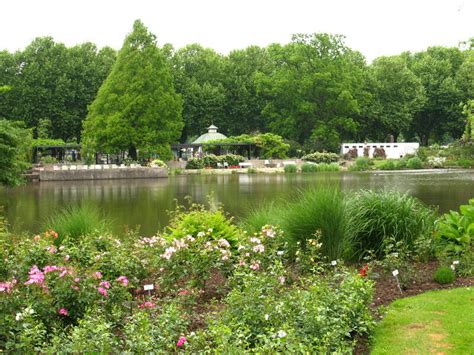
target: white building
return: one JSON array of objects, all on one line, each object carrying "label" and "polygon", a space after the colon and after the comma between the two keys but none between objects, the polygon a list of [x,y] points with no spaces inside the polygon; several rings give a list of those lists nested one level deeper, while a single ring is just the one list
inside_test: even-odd
[{"label": "white building", "polygon": [[408,154],[415,154],[419,147],[419,143],[343,143],[341,146],[341,154],[343,155],[347,153],[352,149],[357,149],[358,157],[364,156],[364,149],[369,149],[369,157],[373,159],[373,155],[375,148],[383,148],[385,152],[387,159],[398,159],[403,157]]}]

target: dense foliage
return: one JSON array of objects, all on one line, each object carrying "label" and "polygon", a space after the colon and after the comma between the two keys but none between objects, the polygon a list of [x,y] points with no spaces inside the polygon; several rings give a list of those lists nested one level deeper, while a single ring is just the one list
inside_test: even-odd
[{"label": "dense foliage", "polygon": [[183,126],[181,117],[182,103],[180,96],[175,93],[170,68],[163,51],[156,46],[156,37],[150,33],[140,21],[135,21],[133,30],[126,38],[123,46],[109,75],[101,87],[96,98],[90,106],[88,115],[84,125],[83,145],[86,151],[116,153],[127,151],[132,159],[137,160],[137,150],[143,158],[158,154],[161,159],[171,159],[170,144],[179,138]]},{"label": "dense foliage", "polygon": [[[466,127],[463,106],[474,98],[474,50],[472,45],[456,48],[432,47],[417,53],[406,52],[395,56],[377,58],[368,65],[363,56],[346,45],[343,37],[326,34],[297,35],[286,45],[272,44],[264,48],[253,46],[223,55],[195,43],[176,50],[169,45],[163,46],[155,62],[161,69],[160,74],[147,76],[151,67],[141,66],[142,77],[119,77],[131,91],[140,83],[160,81],[166,87],[173,87],[182,97],[182,116],[178,112],[176,123],[182,117],[184,128],[178,123],[173,138],[186,142],[201,134],[209,124],[214,123],[227,135],[266,133],[279,134],[294,148],[291,152],[338,151],[341,140],[385,140],[388,134],[400,139],[418,140],[424,145],[431,143],[447,143],[461,136]],[[16,53],[0,52],[0,117],[24,121],[27,128],[34,128],[34,137],[43,135],[68,141],[80,139],[82,123],[87,114],[87,106],[93,102],[99,88],[110,73],[116,57],[115,52],[109,48],[98,50],[91,42],[68,48],[48,37],[35,39],[25,50]],[[284,156],[287,151],[262,153],[261,158]],[[126,143],[120,140],[109,144],[122,146]],[[121,136],[130,136],[128,126]]]},{"label": "dense foliage", "polygon": [[0,184],[10,185],[10,186],[18,184],[22,181],[21,175],[29,165],[30,157],[31,135],[31,131],[23,128],[21,123],[8,121],[4,119],[0,119]]},{"label": "dense foliage", "polygon": [[[327,264],[318,252],[320,244],[310,240],[309,254],[302,252],[297,273],[289,273],[288,248],[281,229],[267,225],[254,234],[246,234],[219,210],[192,205],[190,209],[177,208],[170,224],[159,236],[140,237],[133,233],[117,238],[101,231],[88,232],[79,238],[68,232],[61,237],[55,230],[48,230],[33,237],[12,235],[0,226],[0,333],[0,349],[10,352],[174,352],[182,350],[197,352],[216,350],[255,351],[267,352],[302,349],[306,351],[349,351],[354,345],[357,337],[370,333],[374,323],[369,308],[372,298],[372,281],[341,265],[336,268]],[[142,291],[145,284],[154,284],[154,289],[148,292]],[[85,214],[78,209],[67,212],[71,219],[75,213]]]},{"label": "dense foliage", "polygon": [[225,163],[228,167],[237,166],[242,162],[246,159],[243,156],[234,154],[229,154],[217,156],[212,154],[208,154],[201,158],[189,158],[186,165],[186,169],[194,169],[211,168],[224,167]]}]

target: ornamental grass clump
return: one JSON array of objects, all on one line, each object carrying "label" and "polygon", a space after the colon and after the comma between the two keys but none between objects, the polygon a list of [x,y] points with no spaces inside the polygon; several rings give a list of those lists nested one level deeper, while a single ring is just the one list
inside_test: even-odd
[{"label": "ornamental grass clump", "polygon": [[54,244],[58,245],[66,238],[73,240],[78,240],[80,237],[95,233],[102,234],[108,234],[111,230],[111,221],[104,217],[97,207],[87,204],[83,204],[83,205],[71,207],[63,210],[49,219],[44,224],[43,229],[48,230],[53,230],[57,232],[58,236]]},{"label": "ornamental grass clump", "polygon": [[321,251],[323,255],[332,259],[336,259],[341,257],[345,248],[347,247],[348,226],[342,194],[335,188],[328,187],[324,188],[307,190],[296,193],[290,201],[278,201],[274,203],[265,205],[251,212],[244,223],[249,229],[255,231],[265,224],[279,225],[284,232],[290,249],[295,253],[299,247],[305,248],[307,240],[314,239],[316,232],[320,233]]},{"label": "ornamental grass clump", "polygon": [[384,243],[390,238],[396,241],[403,241],[408,248],[412,249],[416,240],[421,237],[429,237],[433,231],[435,216],[435,211],[425,206],[415,198],[401,193],[389,191],[378,192],[361,190],[349,196],[346,202],[348,222],[350,226],[350,234],[349,238],[350,248],[348,257],[352,259],[361,259],[371,250],[378,258],[383,256]]}]

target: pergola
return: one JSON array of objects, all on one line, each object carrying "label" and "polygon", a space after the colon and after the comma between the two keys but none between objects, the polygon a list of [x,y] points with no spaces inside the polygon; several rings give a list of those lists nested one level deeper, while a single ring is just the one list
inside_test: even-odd
[{"label": "pergola", "polygon": [[51,151],[51,156],[55,157],[58,161],[62,161],[65,156],[67,151],[75,151],[77,155],[76,156],[78,160],[79,158],[81,146],[78,144],[66,144],[62,145],[38,145],[33,148],[33,163],[38,163],[38,152]]}]

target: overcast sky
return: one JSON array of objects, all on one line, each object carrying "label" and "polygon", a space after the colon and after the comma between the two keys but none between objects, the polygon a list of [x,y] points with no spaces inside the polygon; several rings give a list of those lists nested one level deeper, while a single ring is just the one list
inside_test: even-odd
[{"label": "overcast sky", "polygon": [[405,50],[418,51],[434,45],[457,46],[458,42],[474,37],[474,0],[256,0],[175,0],[171,1],[154,0],[2,0],[0,10],[0,48],[12,51],[23,49],[37,36],[51,36],[56,40],[69,46],[89,41],[101,47],[108,45],[119,50],[125,36],[131,29],[134,20],[140,18],[151,31],[157,35],[159,44],[170,43],[177,49],[191,43],[198,43],[224,54],[234,49],[244,48],[252,44],[263,46],[276,42],[288,43],[294,33],[326,32],[345,35],[347,45],[362,52],[369,60],[381,55],[397,54]]}]

